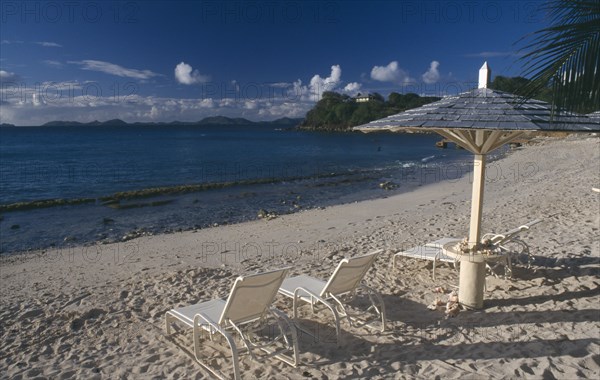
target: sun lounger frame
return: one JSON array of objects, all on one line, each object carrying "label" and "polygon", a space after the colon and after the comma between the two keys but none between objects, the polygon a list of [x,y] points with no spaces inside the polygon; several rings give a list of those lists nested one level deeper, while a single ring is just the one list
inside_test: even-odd
[{"label": "sun lounger frame", "polygon": [[[296,328],[284,313],[270,306],[289,268],[284,268],[249,276],[238,277],[235,281],[229,296],[226,300],[213,300],[181,308],[168,311],[165,316],[166,332],[171,335],[171,324],[178,321],[193,330],[194,354],[196,359],[202,367],[218,378],[232,378],[223,375],[203,361],[201,355],[201,343],[203,332],[208,332],[211,342],[214,335],[221,335],[226,341],[231,354],[234,379],[240,379],[239,356],[240,351],[247,351],[254,360],[265,358],[274,357],[296,368],[299,361],[297,334]],[[277,336],[265,344],[253,341],[252,334],[261,329],[269,318],[275,319],[278,330]],[[238,347],[232,334],[236,332],[243,343],[243,347]],[[284,344],[284,349],[271,349],[276,344]],[[259,356],[255,354],[256,349],[267,354]],[[206,312],[197,312],[201,310]]]},{"label": "sun lounger frame", "polygon": [[385,331],[386,323],[385,305],[380,294],[373,289],[361,283],[364,277],[377,257],[384,250],[378,250],[368,254],[351,258],[346,258],[341,261],[327,282],[305,275],[289,278],[285,280],[279,290],[280,294],[293,299],[293,318],[298,319],[298,308],[300,301],[310,304],[312,313],[315,313],[315,305],[321,304],[330,310],[334,318],[336,333],[336,341],[340,344],[341,333],[340,320],[345,318],[352,327],[371,327],[373,321],[361,320],[360,315],[352,314],[346,306],[356,296],[357,290],[363,291],[367,296],[371,304],[361,315],[373,311],[377,317],[377,320],[380,324],[379,331]]}]

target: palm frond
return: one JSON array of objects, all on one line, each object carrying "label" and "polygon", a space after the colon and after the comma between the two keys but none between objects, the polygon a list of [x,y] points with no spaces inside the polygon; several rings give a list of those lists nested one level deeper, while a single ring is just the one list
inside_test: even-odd
[{"label": "palm frond", "polygon": [[552,87],[553,109],[580,112],[587,112],[600,109],[600,0],[549,0],[544,8],[549,14],[551,25],[520,40],[529,40],[528,44],[519,50],[523,54],[520,59],[524,63],[523,76],[531,77],[531,81],[522,91],[528,99],[545,87]]}]

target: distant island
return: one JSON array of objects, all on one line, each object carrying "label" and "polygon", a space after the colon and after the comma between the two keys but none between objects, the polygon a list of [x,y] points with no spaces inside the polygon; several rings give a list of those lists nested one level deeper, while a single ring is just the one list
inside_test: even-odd
[{"label": "distant island", "polygon": [[207,117],[199,121],[189,122],[180,121],[162,122],[137,122],[129,123],[119,119],[114,119],[102,122],[98,121],[94,121],[85,123],[74,121],[51,121],[40,126],[44,127],[71,126],[80,126],[84,127],[91,126],[165,126],[174,125],[197,126],[244,126],[265,125],[287,127],[294,127],[300,124],[304,120],[300,118],[289,118],[285,117],[271,121],[253,121],[243,118],[232,118],[221,116],[215,116],[213,117]]}]

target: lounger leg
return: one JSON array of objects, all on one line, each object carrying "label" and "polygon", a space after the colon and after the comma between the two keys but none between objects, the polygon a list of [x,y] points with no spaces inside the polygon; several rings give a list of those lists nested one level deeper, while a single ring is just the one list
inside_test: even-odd
[{"label": "lounger leg", "polygon": [[[512,278],[512,261],[510,257],[510,254],[507,254],[506,257],[506,264],[505,273],[505,277],[510,278],[508,279]],[[508,276],[507,274],[508,272]]]},{"label": "lounger leg", "polygon": [[295,294],[293,300],[293,318],[296,319],[297,319],[297,307],[298,301],[297,303],[298,298],[298,294]]},{"label": "lounger leg", "polygon": [[[275,356],[277,358],[282,361],[295,367],[296,367],[299,362],[299,353],[297,331],[295,326],[289,319],[285,314],[276,309],[271,309],[272,314],[285,324],[290,330],[292,336],[291,338],[292,354],[289,358],[287,355],[280,354]],[[285,336],[285,332],[282,324],[278,321],[281,330],[281,334]]]},{"label": "lounger leg", "polygon": [[373,292],[378,301],[380,305],[381,323],[381,332],[384,332],[386,327],[386,311],[385,304],[383,301],[382,297],[377,292]]},{"label": "lounger leg", "polygon": [[531,267],[532,261],[533,261],[531,257],[529,248],[524,242],[524,246],[525,246],[523,250],[526,253],[527,257],[527,267],[525,267],[529,270]]},{"label": "lounger leg", "polygon": [[326,307],[330,309],[334,317],[336,330],[336,336],[337,344],[340,345],[340,341],[341,333],[339,315],[335,307],[326,301],[322,299],[318,300],[326,306]]},{"label": "lounger leg", "polygon": [[169,312],[168,311],[165,315],[165,324],[167,336],[171,334],[171,324],[173,319]]},{"label": "lounger leg", "polygon": [[340,335],[341,337],[339,315],[336,309],[329,303],[319,296],[303,288],[297,288],[294,293],[293,309],[294,313],[294,318],[297,319],[297,301],[300,296],[299,293],[303,292],[307,294],[311,297],[310,300],[311,307],[314,307],[313,302],[314,303],[313,299],[319,301],[317,302],[323,303],[326,307],[330,309],[334,317],[336,329],[336,339],[339,346],[340,342]]},{"label": "lounger leg", "polygon": [[239,365],[239,360],[237,347],[233,338],[230,334],[225,331],[219,326],[214,326],[205,318],[198,314],[194,317],[194,351],[196,360],[206,369],[219,378],[221,376],[200,359],[200,338],[202,331],[201,325],[203,320],[209,323],[209,325],[222,335],[226,340],[230,348],[233,365],[234,380],[238,380],[241,379]]},{"label": "lounger leg", "polygon": [[[381,319],[381,327],[380,331],[384,333],[385,329],[386,313],[385,304],[380,294],[373,289],[365,285],[360,286],[365,289],[368,293],[372,306],[375,308],[376,312],[379,312]],[[379,305],[375,305],[372,297],[375,297]],[[376,307],[379,306],[379,308]]]}]

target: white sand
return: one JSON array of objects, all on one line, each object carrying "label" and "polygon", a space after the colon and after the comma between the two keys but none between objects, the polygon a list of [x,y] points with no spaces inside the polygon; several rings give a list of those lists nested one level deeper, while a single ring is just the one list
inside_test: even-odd
[{"label": "white sand", "polygon": [[[300,344],[302,365],[295,369],[272,359],[261,365],[244,354],[241,367],[246,378],[455,378],[523,377],[530,378],[597,378],[600,374],[600,208],[600,195],[591,189],[600,186],[600,146],[598,138],[560,140],[548,140],[519,150],[490,165],[486,187],[483,230],[501,232],[537,218],[545,220],[523,236],[536,260],[531,269],[516,265],[513,281],[488,276],[485,309],[477,312],[462,311],[455,319],[444,319],[443,312],[425,309],[436,296],[433,287],[458,285],[458,275],[451,267],[440,266],[436,282],[431,279],[431,264],[405,258],[395,270],[390,267],[392,252],[441,237],[467,235],[471,190],[469,178],[422,187],[415,191],[383,199],[296,213],[268,221],[263,220],[197,231],[146,237],[119,244],[17,255],[1,258],[2,295],[0,313],[0,378],[203,378],[208,376],[193,359],[192,336],[185,330],[168,337],[164,330],[164,313],[171,308],[227,295],[234,278],[239,274],[293,264],[295,272],[326,278],[341,258],[380,248],[387,249],[367,275],[366,283],[382,292],[388,311],[389,332],[350,328],[343,322],[343,346],[339,350],[330,338],[334,330],[327,312],[314,317],[303,311],[302,319],[313,318],[320,337],[318,343],[303,335]],[[278,296],[276,306],[291,314],[291,302]],[[213,363],[224,364],[219,357]]]}]

